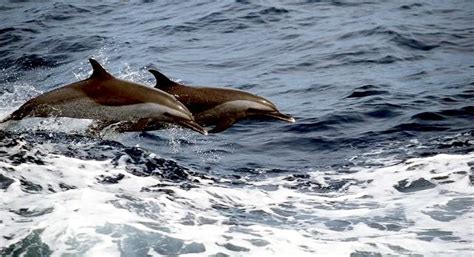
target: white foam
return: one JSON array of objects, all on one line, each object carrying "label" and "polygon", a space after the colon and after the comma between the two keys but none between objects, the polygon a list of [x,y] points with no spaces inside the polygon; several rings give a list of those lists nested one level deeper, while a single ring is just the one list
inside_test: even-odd
[{"label": "white foam", "polygon": [[[297,185],[297,181],[289,181],[280,176],[257,181],[249,181],[248,186],[238,187],[201,180],[199,187],[186,190],[173,186],[166,187],[174,191],[173,196],[158,192],[141,192],[142,188],[161,183],[157,178],[135,176],[125,171],[125,164],[122,160],[117,167],[109,160],[102,161],[82,160],[48,153],[45,159],[48,165],[24,164],[16,166],[0,161],[0,173],[16,181],[6,190],[0,191],[1,206],[0,245],[10,245],[22,239],[34,230],[42,229],[41,238],[53,251],[53,256],[69,253],[90,256],[117,256],[130,238],[151,235],[157,236],[157,243],[162,235],[187,243],[195,242],[204,246],[206,255],[221,253],[250,256],[346,256],[356,251],[375,252],[385,255],[415,254],[468,256],[471,252],[474,234],[469,224],[473,224],[472,206],[466,206],[470,211],[459,211],[450,221],[440,221],[432,218],[428,213],[441,210],[448,202],[458,198],[472,198],[474,191],[466,174],[460,171],[469,172],[470,168],[467,163],[474,160],[474,153],[463,155],[439,155],[431,157],[411,159],[398,164],[380,168],[357,168],[350,174],[331,171],[311,171],[309,180],[328,186],[328,179],[353,181],[338,191],[324,192],[299,190],[291,187]],[[400,192],[394,187],[400,180],[416,181],[420,177],[437,185],[433,188],[409,193]],[[34,183],[42,186],[44,190],[38,193],[29,193],[22,191],[19,180],[23,177]],[[123,173],[126,177],[117,184],[99,184],[97,178],[102,175],[109,175]],[[23,217],[13,212],[26,207],[29,211],[51,209],[49,213],[34,217]],[[441,231],[459,239],[443,238],[439,236],[423,239],[422,232]],[[447,176],[455,182],[444,184],[440,183],[439,176]],[[59,187],[60,182],[77,188],[63,191]],[[148,246],[147,251],[155,255],[160,253]],[[331,222],[341,223],[340,228],[331,227]],[[129,232],[132,227],[144,235]],[[269,191],[263,188],[270,185],[275,188]],[[3,236],[15,235],[10,241]],[[51,187],[55,192],[46,189]]]}]

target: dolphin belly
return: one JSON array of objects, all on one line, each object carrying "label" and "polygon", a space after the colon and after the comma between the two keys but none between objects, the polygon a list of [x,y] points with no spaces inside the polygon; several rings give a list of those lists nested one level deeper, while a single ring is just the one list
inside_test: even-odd
[{"label": "dolphin belly", "polygon": [[253,115],[248,111],[253,109],[257,110],[266,111],[272,111],[272,109],[267,106],[253,101],[243,100],[235,100],[220,104],[214,107],[196,114],[195,113],[195,118],[198,123],[205,126],[216,126],[209,132],[214,133],[223,131],[230,127],[236,122],[244,118],[248,117]]},{"label": "dolphin belly", "polygon": [[234,100],[236,101],[231,101],[220,104],[214,107],[196,114],[195,113],[196,122],[207,125],[212,125],[218,122],[223,118],[232,117],[237,120],[248,116],[247,110],[252,109],[266,110],[271,111],[271,109],[266,106],[259,104],[255,102],[244,100]]},{"label": "dolphin belly", "polygon": [[176,111],[166,106],[155,103],[141,103],[128,105],[114,106],[101,105],[89,98],[86,97],[63,103],[50,105],[51,109],[60,114],[59,116],[84,119],[106,120],[115,121],[136,121],[141,119],[150,118],[161,120],[165,122],[170,119],[164,113],[171,113],[177,116],[184,116]]}]

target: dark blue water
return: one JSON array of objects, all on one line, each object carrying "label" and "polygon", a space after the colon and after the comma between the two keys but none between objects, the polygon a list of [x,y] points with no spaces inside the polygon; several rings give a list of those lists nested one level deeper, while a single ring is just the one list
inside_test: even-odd
[{"label": "dark blue water", "polygon": [[[176,189],[204,188],[210,180],[215,186],[234,190],[256,188],[265,193],[283,187],[304,194],[318,193],[327,198],[369,180],[365,177],[339,178],[337,174],[350,174],[367,167],[388,168],[412,158],[425,158],[423,167],[443,163],[433,168],[433,173],[465,172],[446,179],[467,190],[456,191],[459,197],[445,200],[462,202],[462,208],[447,204],[446,210],[464,214],[473,208],[472,194],[474,133],[474,1],[302,1],[196,1],[181,3],[169,1],[152,1],[91,4],[81,3],[7,1],[0,4],[0,88],[4,116],[33,96],[87,77],[90,71],[87,59],[94,56],[115,76],[153,86],[155,81],[147,69],[156,68],[169,76],[186,84],[235,88],[266,97],[276,104],[282,112],[294,115],[297,121],[294,125],[275,121],[244,120],[223,133],[204,136],[180,129],[119,135],[98,139],[58,131],[64,124],[48,123],[22,129],[10,128],[2,133],[4,176],[17,181],[19,190],[29,195],[19,175],[7,173],[7,166],[24,163],[39,165],[53,155],[92,161],[110,160],[112,167],[125,165],[121,176],[91,180],[96,184],[108,180],[127,188],[123,175],[153,177],[160,181],[155,187],[138,190],[133,202],[144,201],[140,192],[161,194],[166,186]],[[419,214],[400,221],[394,213],[365,222],[363,213],[355,218],[351,215],[334,220],[322,213],[312,217],[310,209],[350,209],[346,201],[325,206],[309,205],[307,216],[275,211],[285,220],[269,218],[264,209],[228,201],[194,211],[189,222],[199,228],[199,211],[214,210],[221,215],[234,229],[257,224],[290,231],[299,226],[316,241],[300,243],[305,247],[289,249],[289,253],[321,253],[367,255],[373,253],[400,254],[469,253],[466,243],[472,243],[472,233],[454,223],[444,225],[454,230],[448,232],[437,226],[427,228],[411,223]],[[370,237],[370,232],[358,234],[353,227],[362,222],[378,232],[376,224],[394,221],[403,233],[416,233],[426,249],[414,249],[409,238],[388,248],[339,243],[362,234]],[[257,250],[247,246],[212,239],[208,242],[173,251],[165,247],[154,248],[160,255],[192,252],[204,254],[286,255],[277,248],[281,241],[267,238],[267,244],[251,243]],[[391,184],[403,194],[408,181],[416,181],[408,191],[442,190],[440,179],[421,176],[423,180],[408,175]],[[0,252],[13,254],[12,245],[25,251],[17,242],[29,234],[10,223],[3,223],[13,235],[5,234],[0,242]],[[353,231],[341,237],[331,237],[332,244],[319,246],[321,231],[308,231],[315,224],[323,224],[331,231]],[[98,254],[76,235],[69,235],[77,255]],[[142,252],[129,250],[140,243],[119,240],[117,251],[127,256],[144,256]],[[426,239],[445,232],[453,238],[440,239],[449,243],[445,250],[437,243]],[[137,235],[148,243],[140,247],[153,245],[147,235],[121,227],[117,233]],[[45,255],[68,253],[61,247],[54,249],[45,237]],[[168,234],[184,240],[173,228],[175,224],[188,224],[176,221],[168,224]],[[387,200],[373,192],[373,204]],[[344,246],[348,252],[331,252],[333,246]],[[6,186],[4,197],[19,197]],[[221,234],[205,230],[193,229],[194,233]],[[279,206],[287,212],[299,207]],[[145,205],[132,207],[152,212]],[[456,156],[444,163],[445,154]],[[87,187],[79,183],[71,191]],[[458,171],[447,167],[460,164]],[[8,210],[21,208],[6,204]],[[52,193],[43,188],[34,192]],[[472,216],[463,220],[473,223]],[[224,249],[219,252],[209,245]]]}]

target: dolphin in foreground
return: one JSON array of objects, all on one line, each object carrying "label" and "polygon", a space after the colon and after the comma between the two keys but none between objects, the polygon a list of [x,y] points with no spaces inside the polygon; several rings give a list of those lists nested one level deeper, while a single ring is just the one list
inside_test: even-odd
[{"label": "dolphin in foreground", "polygon": [[215,126],[209,133],[217,133],[226,130],[239,120],[250,117],[258,117],[271,118],[293,123],[296,121],[292,116],[279,112],[275,105],[267,99],[240,90],[209,87],[193,87],[180,84],[171,80],[157,70],[152,69],[148,70],[156,77],[156,84],[155,88],[162,90],[174,96],[188,108],[192,112],[197,123],[203,126]]},{"label": "dolphin in foreground", "polygon": [[119,132],[151,130],[163,128],[163,123],[176,124],[203,134],[207,134],[206,130],[195,122],[191,112],[173,96],[163,91],[128,81],[118,79],[110,74],[94,59],[89,59],[93,69],[92,75],[87,79],[64,86],[38,96],[28,101],[10,115],[4,122],[11,120],[19,120],[29,117],[64,117],[97,120],[99,125],[93,129],[102,129],[114,123],[118,123]]}]

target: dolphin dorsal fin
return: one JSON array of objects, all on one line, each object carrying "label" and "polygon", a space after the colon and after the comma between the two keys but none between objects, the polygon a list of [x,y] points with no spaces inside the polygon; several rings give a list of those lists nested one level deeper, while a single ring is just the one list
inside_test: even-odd
[{"label": "dolphin dorsal fin", "polygon": [[90,64],[91,63],[93,70],[93,72],[90,78],[103,78],[101,79],[107,78],[111,78],[112,76],[95,60],[91,58],[89,60]]},{"label": "dolphin dorsal fin", "polygon": [[156,83],[155,88],[162,89],[168,88],[176,84],[175,82],[171,80],[167,77],[158,71],[153,69],[149,69],[149,72],[153,74],[156,80]]}]

